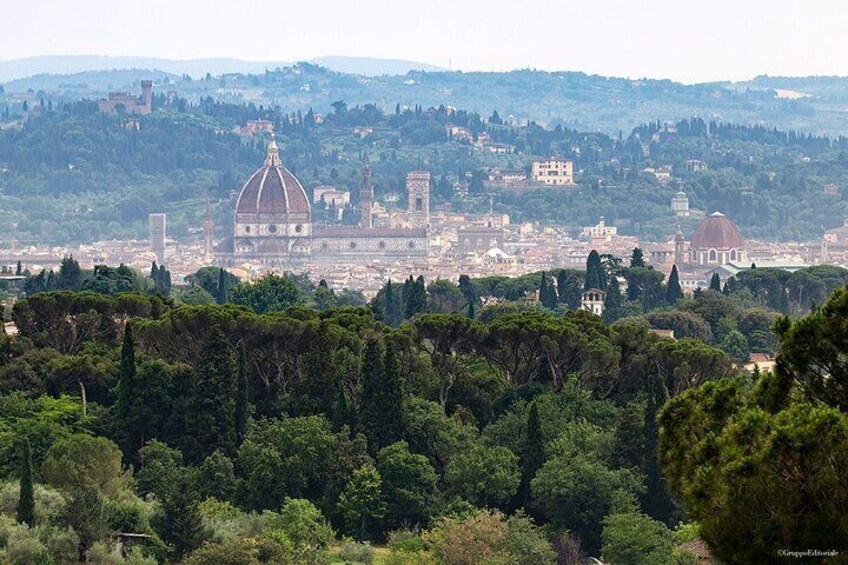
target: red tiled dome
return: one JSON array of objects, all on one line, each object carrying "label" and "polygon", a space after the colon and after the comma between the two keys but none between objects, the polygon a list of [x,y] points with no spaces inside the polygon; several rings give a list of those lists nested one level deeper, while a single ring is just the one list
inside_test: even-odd
[{"label": "red tiled dome", "polygon": [[256,171],[248,180],[242,189],[237,202],[236,209],[236,214],[310,214],[309,200],[303,187],[294,175],[280,163],[279,151],[273,137],[268,147],[268,152],[264,166]]},{"label": "red tiled dome", "polygon": [[744,239],[738,227],[734,224],[725,216],[719,212],[715,212],[701,222],[696,228],[691,239],[690,247],[696,249],[744,249],[745,245]]}]

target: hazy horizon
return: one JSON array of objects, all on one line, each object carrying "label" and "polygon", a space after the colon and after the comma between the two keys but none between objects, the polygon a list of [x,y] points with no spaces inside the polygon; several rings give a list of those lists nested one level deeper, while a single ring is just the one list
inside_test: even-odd
[{"label": "hazy horizon", "polygon": [[58,5],[47,0],[34,0],[22,16],[39,25],[25,25],[10,18],[10,25],[0,37],[2,60],[59,55],[94,55],[180,59],[230,58],[251,61],[306,61],[326,55],[408,60],[463,71],[499,71],[529,68],[550,71],[570,70],[608,76],[667,79],[690,83],[724,80],[747,80],[759,75],[804,76],[848,75],[848,59],[833,56],[848,47],[842,30],[848,25],[848,15],[834,1],[814,0],[803,5],[785,0],[773,1],[767,8],[718,0],[707,8],[665,0],[636,3],[614,0],[604,2],[529,0],[519,11],[498,9],[480,0],[460,3],[435,0],[424,6],[378,0],[363,0],[354,6],[325,0],[285,6],[284,10],[267,0],[246,6],[215,0],[203,3],[187,2],[176,5],[159,0],[150,0],[129,16],[105,0],[92,0],[81,5]]}]

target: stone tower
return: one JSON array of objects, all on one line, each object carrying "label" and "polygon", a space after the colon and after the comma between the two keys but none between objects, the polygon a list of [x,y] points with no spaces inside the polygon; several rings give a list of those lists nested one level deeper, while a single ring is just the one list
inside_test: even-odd
[{"label": "stone tower", "polygon": [[370,169],[366,166],[363,170],[363,176],[360,191],[361,228],[369,229],[373,227],[372,218],[372,206],[374,194]]},{"label": "stone tower", "polygon": [[674,264],[680,267],[684,264],[684,246],[685,242],[684,235],[679,226],[678,230],[675,236],[674,241]]},{"label": "stone tower", "polygon": [[142,104],[146,107],[146,112],[149,113],[152,109],[152,98],[153,80],[141,80],[141,87],[142,93],[141,100]]},{"label": "stone tower", "polygon": [[166,213],[151,213],[149,216],[149,240],[152,250],[156,255],[156,259],[161,267],[166,264]]},{"label": "stone tower", "polygon": [[407,175],[407,179],[406,183],[408,192],[408,212],[410,224],[416,227],[429,227],[429,203],[430,181],[430,173],[426,171],[417,170],[419,171],[410,171]]}]

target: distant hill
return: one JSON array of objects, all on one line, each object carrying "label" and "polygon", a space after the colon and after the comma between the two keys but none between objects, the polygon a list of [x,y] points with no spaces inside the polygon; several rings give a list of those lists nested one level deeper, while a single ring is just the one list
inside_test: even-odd
[{"label": "distant hill", "polygon": [[313,109],[320,114],[329,113],[332,103],[343,99],[349,106],[373,103],[385,110],[394,110],[395,105],[433,107],[443,105],[475,111],[487,118],[496,109],[502,117],[612,134],[627,133],[638,124],[653,121],[675,121],[697,116],[709,121],[769,126],[789,130],[834,135],[848,135],[848,77],[756,77],[748,81],[683,84],[669,80],[616,78],[575,72],[549,72],[526,69],[503,72],[472,72],[450,71],[411,61],[349,57],[320,57],[308,63],[252,62],[229,59],[202,59],[183,61],[147,58],[77,57],[40,57],[0,63],[0,79],[7,96],[0,95],[0,111],[7,103],[13,112],[29,91],[57,102],[100,97],[113,90],[137,91],[141,79],[153,79],[157,93],[172,90],[192,103],[208,96],[223,102],[278,106],[288,111]]},{"label": "distant hill", "polygon": [[140,88],[139,84],[142,79],[152,79],[160,88],[166,88],[167,84],[179,80],[182,76],[154,68],[131,68],[123,70],[95,71],[86,71],[69,74],[40,74],[12,80],[3,85],[8,93],[23,93],[31,90],[35,92],[44,91],[58,96],[65,99],[70,99],[101,96],[108,92],[117,91],[135,91]]},{"label": "distant hill", "polygon": [[[0,83],[40,75],[63,75],[94,71],[105,71],[135,69],[154,69],[178,75],[187,74],[195,78],[202,78],[208,73],[215,75],[226,73],[254,74],[293,64],[285,61],[247,61],[230,58],[210,58],[183,60],[143,57],[118,57],[87,55],[70,55],[66,56],[40,56],[4,61],[0,61]],[[329,56],[316,58],[312,62],[335,71],[371,76],[407,74],[410,70],[429,71],[445,70],[435,66],[413,61],[359,57]]]},{"label": "distant hill", "polygon": [[448,70],[441,67],[413,61],[394,59],[382,59],[359,57],[329,56],[316,58],[310,62],[338,72],[368,76],[397,75],[404,75],[411,71],[427,71],[431,72]]}]

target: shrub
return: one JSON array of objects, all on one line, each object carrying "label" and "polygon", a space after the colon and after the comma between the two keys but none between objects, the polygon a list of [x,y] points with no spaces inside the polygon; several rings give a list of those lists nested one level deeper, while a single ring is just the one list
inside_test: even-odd
[{"label": "shrub", "polygon": [[339,556],[347,563],[359,565],[370,565],[374,564],[375,554],[374,550],[368,542],[358,542],[351,540],[347,540],[340,551]]},{"label": "shrub", "polygon": [[388,533],[388,546],[392,552],[413,553],[423,552],[426,548],[424,541],[418,532],[410,530],[397,530]]},{"label": "shrub", "polygon": [[498,511],[482,510],[466,518],[443,518],[431,531],[424,533],[424,539],[439,562],[449,565],[475,565],[481,563],[530,563],[541,565],[546,563],[553,564],[556,556],[551,546],[531,520],[520,514],[507,519]]},{"label": "shrub", "polygon": [[5,550],[0,556],[0,562],[11,565],[53,565],[54,561],[47,546],[40,541],[36,531],[24,525],[10,529]]},{"label": "shrub", "polygon": [[70,528],[64,528],[49,526],[38,526],[35,529],[40,540],[47,548],[52,558],[53,565],[74,565],[78,563],[79,557],[78,549],[80,540],[76,533]]},{"label": "shrub", "polygon": [[[41,523],[47,522],[61,511],[65,504],[65,498],[63,494],[55,489],[41,484],[34,484],[34,490],[36,522]],[[15,516],[19,498],[20,488],[18,481],[2,483],[0,487],[0,513],[10,516]]]}]

